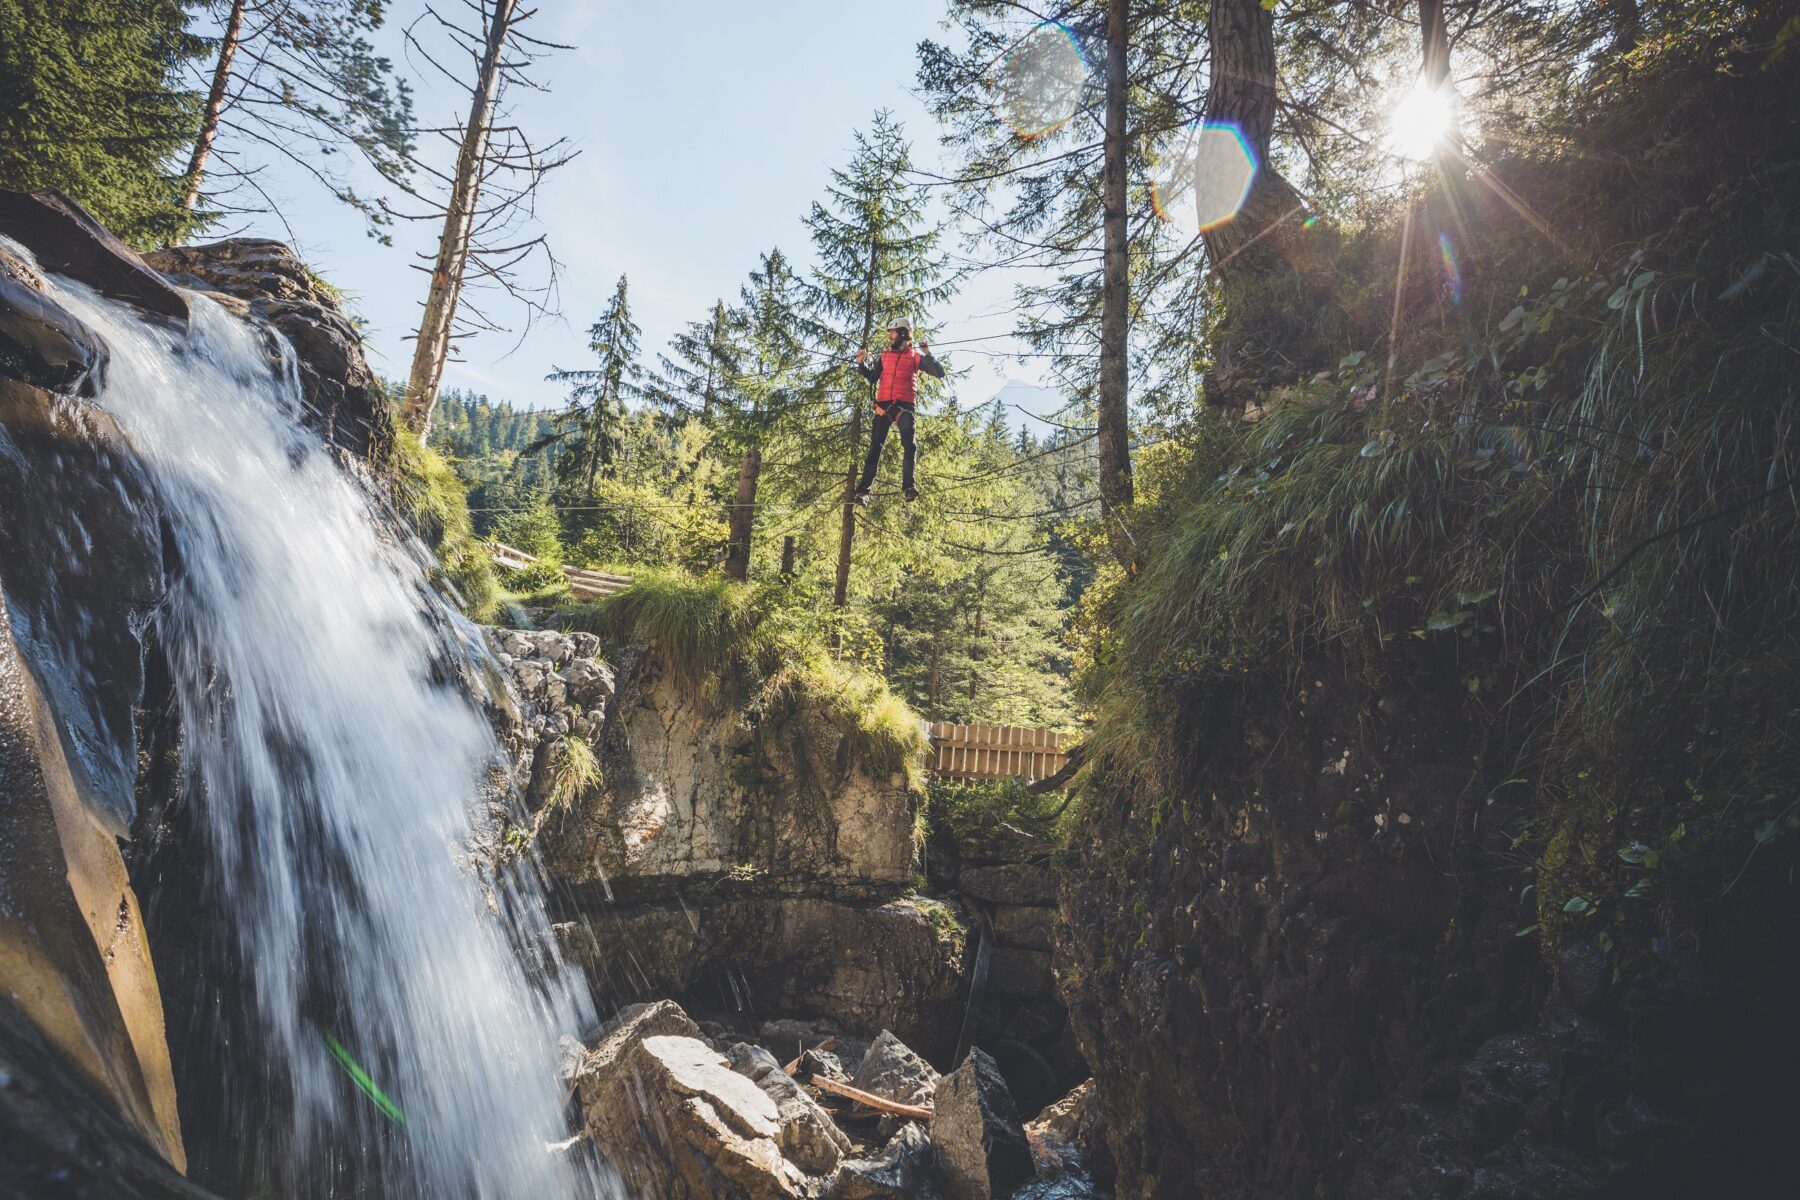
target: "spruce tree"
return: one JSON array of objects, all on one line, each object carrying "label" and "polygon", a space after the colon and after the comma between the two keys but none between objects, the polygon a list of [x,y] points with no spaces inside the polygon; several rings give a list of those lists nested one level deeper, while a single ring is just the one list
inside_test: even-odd
[{"label": "spruce tree", "polygon": [[182,187],[172,159],[194,136],[200,98],[179,83],[185,64],[204,53],[206,43],[186,33],[187,13],[183,0],[0,0],[0,186],[20,190],[57,187],[78,201],[119,236],[139,246],[160,245],[183,236],[193,218],[180,206]]},{"label": "spruce tree", "polygon": [[803,372],[811,360],[806,341],[810,328],[803,313],[804,287],[779,248],[764,254],[740,292],[740,305],[733,317],[743,341],[739,368],[724,387],[714,410],[714,423],[724,447],[739,452],[738,480],[730,511],[725,573],[739,580],[748,576],[764,450],[775,432],[786,427],[806,403]]},{"label": "spruce tree", "polygon": [[905,317],[922,333],[928,307],[950,296],[945,267],[936,252],[940,231],[928,223],[923,192],[911,176],[910,148],[901,125],[885,110],[876,113],[869,132],[855,134],[855,151],[847,167],[833,171],[825,203],[815,203],[806,222],[819,260],[808,293],[829,365],[813,381],[820,394],[840,397],[845,411],[838,433],[821,443],[827,454],[822,468],[845,472],[834,605],[841,608],[846,603],[855,527],[854,491],[874,394],[852,367],[856,349],[880,350],[875,334],[890,320]]},{"label": "spruce tree", "polygon": [[738,330],[723,300],[718,300],[706,321],[692,322],[670,341],[672,355],[659,355],[661,371],[646,389],[651,400],[665,407],[699,415],[703,421],[711,422],[715,408],[733,379],[739,374],[744,351]]},{"label": "spruce tree", "polygon": [[627,277],[621,274],[604,314],[589,330],[589,346],[598,364],[587,370],[555,370],[547,377],[552,381],[571,384],[570,405],[558,418],[556,433],[542,444],[559,444],[564,448],[557,465],[558,478],[577,496],[591,496],[602,469],[612,464],[627,401],[642,397],[642,366],[638,363],[639,331],[630,314]]}]

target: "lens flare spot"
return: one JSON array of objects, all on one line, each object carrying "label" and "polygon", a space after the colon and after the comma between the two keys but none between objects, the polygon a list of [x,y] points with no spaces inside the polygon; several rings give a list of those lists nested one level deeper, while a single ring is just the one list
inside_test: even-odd
[{"label": "lens flare spot", "polygon": [[1402,94],[1389,113],[1386,143],[1390,153],[1416,161],[1427,160],[1444,146],[1455,125],[1456,95],[1451,87],[1432,87],[1421,80]]},{"label": "lens flare spot", "polygon": [[380,1111],[393,1122],[404,1127],[406,1122],[401,1110],[385,1094],[343,1045],[329,1035],[322,1035],[332,1057],[364,1095],[373,1102]]},{"label": "lens flare spot", "polygon": [[1058,22],[1044,22],[1025,34],[1005,56],[993,84],[996,107],[1001,118],[1020,138],[1033,139],[1056,132],[1073,120],[1089,75],[1089,65],[1072,30]]},{"label": "lens flare spot", "polygon": [[1260,165],[1256,154],[1238,127],[1225,122],[1207,122],[1191,129],[1183,144],[1164,160],[1162,178],[1151,186],[1152,205],[1164,221],[1183,230],[1204,232],[1234,219],[1248,198]]},{"label": "lens flare spot", "polygon": [[1447,232],[1439,231],[1438,242],[1444,275],[1444,285],[1454,304],[1460,305],[1463,298],[1463,283],[1453,246]]}]

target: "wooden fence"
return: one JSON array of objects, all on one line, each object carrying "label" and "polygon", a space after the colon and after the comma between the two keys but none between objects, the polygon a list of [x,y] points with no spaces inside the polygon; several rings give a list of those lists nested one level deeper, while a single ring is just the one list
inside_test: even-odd
[{"label": "wooden fence", "polygon": [[1062,732],[1035,728],[938,722],[924,723],[933,748],[929,771],[940,778],[970,780],[1013,778],[1033,782],[1053,775],[1068,762]]},{"label": "wooden fence", "polygon": [[[633,582],[632,577],[591,571],[564,565],[562,569],[572,595],[579,599],[594,599],[610,595],[622,590]],[[497,542],[491,544],[491,554],[496,565],[516,570],[525,568],[537,562],[537,557],[512,547]]]}]

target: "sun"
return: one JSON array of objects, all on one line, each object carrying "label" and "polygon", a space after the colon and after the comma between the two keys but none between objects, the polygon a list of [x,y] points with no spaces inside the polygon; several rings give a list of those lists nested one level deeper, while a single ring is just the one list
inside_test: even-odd
[{"label": "sun", "polygon": [[1457,96],[1449,85],[1433,87],[1421,80],[1406,91],[1390,110],[1386,143],[1392,153],[1416,161],[1428,160],[1443,147],[1455,127]]}]

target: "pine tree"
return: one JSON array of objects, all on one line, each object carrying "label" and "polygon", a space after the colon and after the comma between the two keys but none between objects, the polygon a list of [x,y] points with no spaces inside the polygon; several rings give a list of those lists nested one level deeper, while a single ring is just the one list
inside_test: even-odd
[{"label": "pine tree", "polygon": [[806,403],[802,372],[811,359],[805,340],[809,329],[802,308],[804,297],[802,285],[779,248],[762,255],[759,265],[740,292],[740,305],[733,318],[743,340],[739,370],[728,380],[715,407],[715,424],[724,447],[739,452],[738,480],[729,515],[726,573],[737,580],[748,577],[764,451],[773,434],[787,425]]},{"label": "pine tree", "polygon": [[811,305],[820,326],[822,346],[831,364],[814,380],[817,390],[841,397],[848,411],[840,435],[823,443],[845,475],[834,605],[841,608],[847,601],[855,528],[855,484],[872,393],[850,365],[856,349],[876,350],[875,333],[888,321],[905,316],[922,335],[927,309],[951,294],[943,262],[935,254],[940,231],[927,225],[923,192],[911,177],[910,149],[901,126],[885,110],[876,113],[869,132],[855,134],[856,151],[847,167],[833,171],[827,202],[814,204],[807,221],[818,259],[810,290]]},{"label": "pine tree", "polygon": [[120,237],[140,246],[160,245],[184,236],[193,217],[181,208],[182,180],[170,169],[172,157],[194,136],[200,99],[178,83],[185,64],[206,52],[205,42],[186,33],[186,5],[180,0],[0,0],[0,186],[20,190],[57,187],[85,206]]},{"label": "pine tree", "polygon": [[725,302],[718,300],[707,320],[691,323],[670,341],[673,356],[659,355],[661,371],[646,390],[653,401],[665,407],[698,414],[704,421],[710,421],[724,391],[740,372],[744,349]]},{"label": "pine tree", "polygon": [[587,370],[554,370],[547,378],[571,385],[569,408],[558,417],[558,431],[551,440],[565,449],[558,462],[558,476],[574,495],[591,497],[602,469],[613,463],[627,401],[642,397],[642,367],[638,361],[640,331],[630,315],[627,276],[621,275],[605,312],[589,330],[589,346],[598,364]]}]

